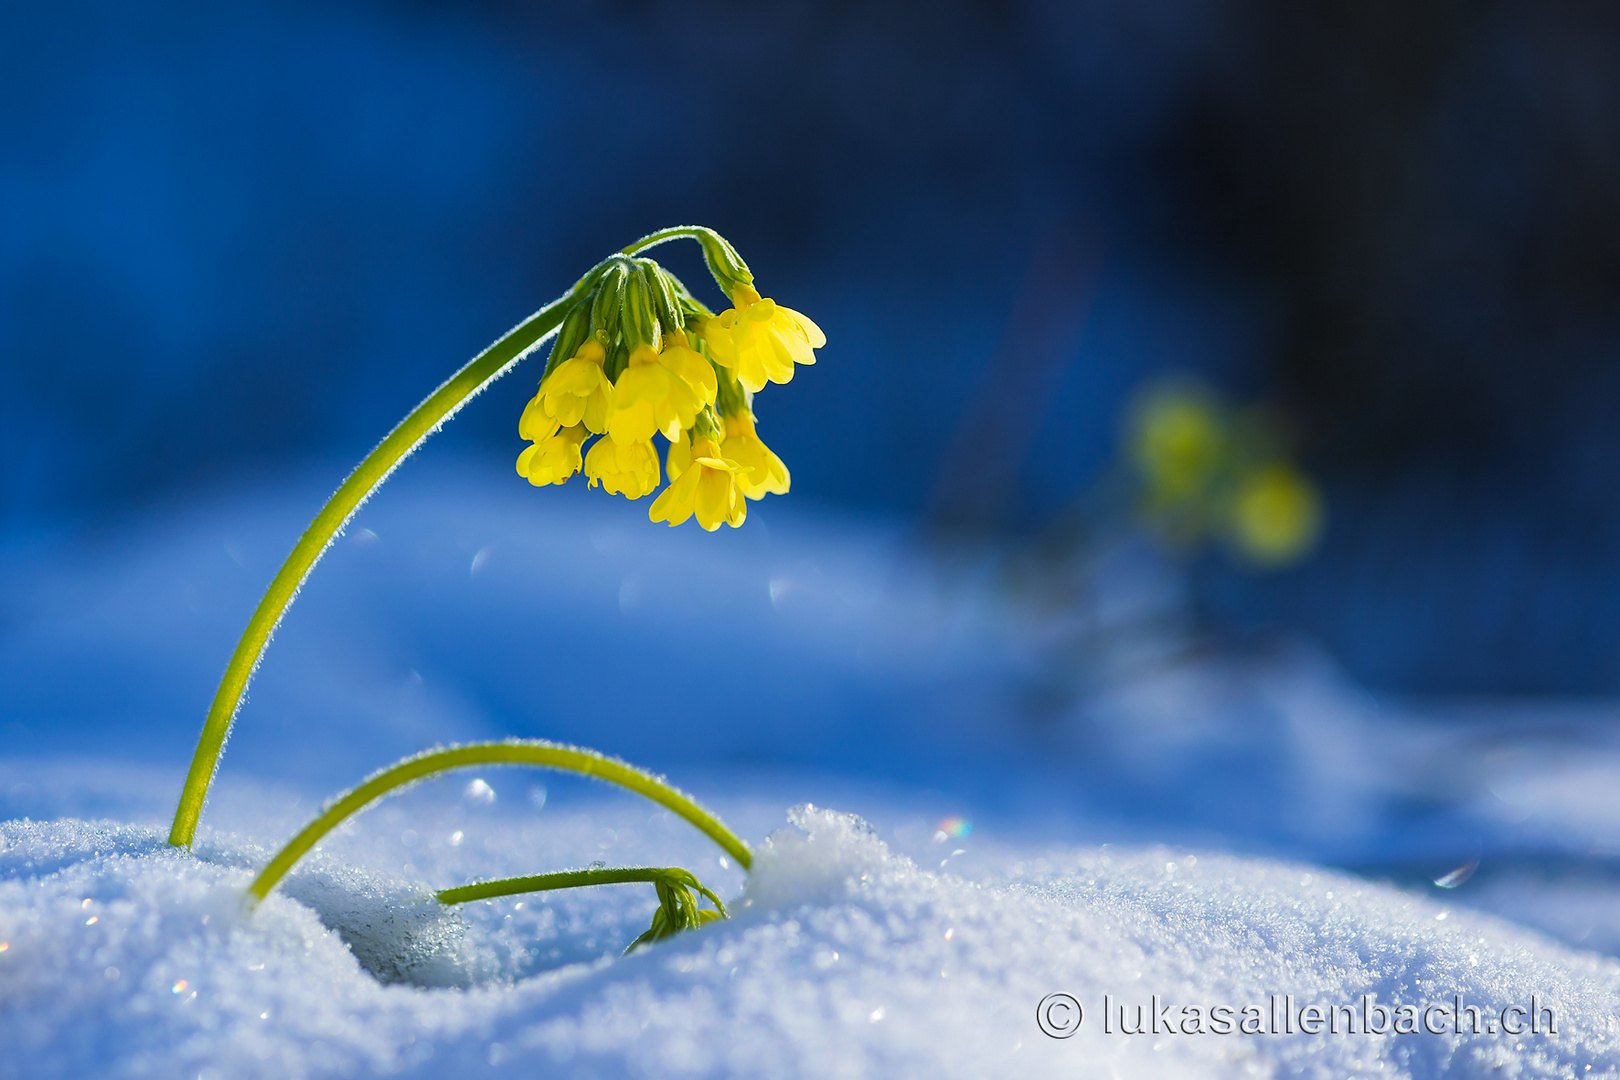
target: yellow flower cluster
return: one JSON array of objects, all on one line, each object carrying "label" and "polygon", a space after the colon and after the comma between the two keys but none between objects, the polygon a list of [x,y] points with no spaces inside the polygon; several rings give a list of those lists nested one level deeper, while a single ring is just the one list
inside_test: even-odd
[{"label": "yellow flower cluster", "polygon": [[1192,547],[1211,534],[1223,538],[1238,555],[1260,567],[1278,567],[1298,561],[1313,549],[1321,533],[1323,515],[1320,496],[1309,478],[1283,454],[1276,422],[1261,410],[1235,410],[1195,383],[1173,382],[1152,388],[1138,400],[1129,426],[1127,452],[1142,483],[1141,510],[1151,528],[1175,547]]},{"label": "yellow flower cluster", "polygon": [[[651,259],[616,255],[577,286],[579,298],[564,321],[540,386],[519,420],[519,435],[532,443],[518,458],[517,471],[535,485],[561,484],[583,470],[591,485],[636,500],[655,491],[662,480],[655,435],[666,440],[669,484],[650,506],[650,520],[676,526],[695,516],[705,530],[744,523],[747,500],[789,491],[790,472],[757,435],[751,399],[767,382],[788,383],[796,365],[815,363],[814,349],[825,346],[825,336],[809,318],[759,295],[745,264],[718,235],[702,229],[700,239],[712,273],[734,304],[716,316],[695,299],[681,282]],[[583,444],[592,436],[602,436],[585,453]]]}]

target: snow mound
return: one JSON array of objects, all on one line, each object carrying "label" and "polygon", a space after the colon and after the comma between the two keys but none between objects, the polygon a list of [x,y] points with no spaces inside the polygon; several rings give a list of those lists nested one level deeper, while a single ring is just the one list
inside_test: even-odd
[{"label": "snow mound", "polygon": [[[546,906],[532,896],[471,905],[465,918],[424,901],[428,888],[374,869],[345,869],[322,856],[250,913],[241,898],[262,850],[219,836],[190,856],[171,851],[157,829],[84,821],[0,822],[0,1076],[155,1076],[310,1077],[366,1075],[757,1076],[1398,1076],[1615,1076],[1620,1069],[1620,966],[1492,918],[1310,866],[1161,849],[1010,852],[999,870],[971,880],[896,856],[860,819],[804,805],[762,846],[732,919],[619,960],[606,948],[586,962],[514,962],[513,918]],[[1465,1002],[1490,1016],[1535,1002],[1554,1011],[1557,1033],[1189,1034],[1183,1006],[1265,1006],[1274,994],[1301,1006]],[[1104,994],[1134,1014],[1156,994],[1181,1029],[1134,1035],[1102,1029]],[[581,902],[610,912],[621,937],[646,919],[644,889],[580,893]],[[1052,1039],[1036,1025],[1036,1005],[1052,993],[1069,993],[1086,1011],[1072,1038]],[[554,938],[582,925],[555,906],[545,924]]]},{"label": "snow mound", "polygon": [[332,865],[294,875],[280,886],[280,892],[312,909],[324,926],[336,932],[361,966],[384,984],[406,983],[424,987],[468,987],[498,979],[499,961],[490,949],[475,947],[467,938],[468,925],[460,912],[437,903],[431,890],[419,883],[363,870]]}]

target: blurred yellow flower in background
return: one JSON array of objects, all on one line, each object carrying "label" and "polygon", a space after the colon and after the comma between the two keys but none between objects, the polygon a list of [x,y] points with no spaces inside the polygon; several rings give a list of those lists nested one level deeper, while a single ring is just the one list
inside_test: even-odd
[{"label": "blurred yellow flower in background", "polygon": [[1190,552],[1207,539],[1218,536],[1241,559],[1259,568],[1278,569],[1309,555],[1321,537],[1324,515],[1322,500],[1312,480],[1288,459],[1279,415],[1263,407],[1234,408],[1204,386],[1183,377],[1150,386],[1131,406],[1122,451],[1138,479],[1138,509],[1147,527],[1169,546]]},{"label": "blurred yellow flower in background", "polygon": [[1137,406],[1130,438],[1130,455],[1146,481],[1150,500],[1165,501],[1185,497],[1205,488],[1219,470],[1228,447],[1223,415],[1211,395],[1195,387],[1171,385],[1148,393]]},{"label": "blurred yellow flower in background", "polygon": [[1275,463],[1250,472],[1238,480],[1231,502],[1228,532],[1237,550],[1251,561],[1261,565],[1279,565],[1291,562],[1314,547],[1321,527],[1320,499],[1310,481],[1294,467],[1285,463]]}]

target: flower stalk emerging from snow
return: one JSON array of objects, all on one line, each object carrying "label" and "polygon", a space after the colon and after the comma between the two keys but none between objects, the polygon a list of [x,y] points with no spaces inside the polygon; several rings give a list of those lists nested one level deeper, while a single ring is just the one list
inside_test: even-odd
[{"label": "flower stalk emerging from snow", "polygon": [[[697,827],[746,870],[752,866],[752,850],[714,815],[662,779],[632,765],[591,750],[546,741],[513,739],[501,742],[470,744],[435,750],[409,757],[372,775],[356,787],[336,797],[267,863],[247,889],[253,904],[264,899],[301,858],[340,823],[388,795],[445,771],[481,765],[527,765],[573,772],[617,784],[650,799]],[[625,951],[728,916],[723,902],[682,868],[625,867],[568,871],[468,885],[436,892],[441,903],[452,904],[517,893],[617,883],[648,882],[656,886],[660,904],[649,929]],[[694,890],[715,905],[712,910],[699,908]]]},{"label": "flower stalk emerging from snow", "polygon": [[[346,479],[303,533],[254,612],[229,662],[204,724],[171,827],[169,843],[189,848],[232,723],[270,637],[315,564],[362,504],[404,459],[479,392],[556,334],[538,392],[520,417],[518,433],[532,444],[518,458],[517,471],[536,485],[563,483],[583,469],[593,485],[635,500],[653,492],[661,482],[655,434],[668,441],[671,481],[693,460],[702,467],[674,497],[667,492],[653,503],[651,519],[676,525],[695,515],[704,529],[743,524],[746,500],[788,491],[788,471],[753,433],[752,395],[768,381],[787,382],[796,364],[810,364],[825,338],[812,321],[757,294],[747,264],[720,234],[700,226],[682,226],[651,233],[595,266],[565,294],[527,318],[465,365],[401,421]],[[735,306],[716,316],[668,271],[639,252],[681,237],[698,241],[713,277]],[[595,436],[601,440],[587,452],[584,444]]]}]

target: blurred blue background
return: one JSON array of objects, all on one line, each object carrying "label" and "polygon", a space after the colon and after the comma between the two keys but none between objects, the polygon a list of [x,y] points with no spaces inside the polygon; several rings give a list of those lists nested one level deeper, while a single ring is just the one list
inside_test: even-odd
[{"label": "blurred blue background", "polygon": [[[1106,470],[1132,390],[1160,372],[1191,371],[1243,398],[1275,401],[1293,420],[1301,460],[1327,491],[1325,547],[1301,567],[1263,576],[1209,553],[1190,568],[1190,605],[1202,627],[1239,644],[1305,633],[1364,685],[1411,694],[1602,694],[1620,690],[1620,365],[1620,15],[1599,5],[1213,2],[942,2],[925,4],[487,3],[4,4],[0,14],[0,540],[13,554],[123,533],[196,502],[235,497],[304,476],[336,477],[446,374],[608,251],[653,228],[686,220],[714,225],[747,255],[767,293],[812,315],[829,334],[820,365],[760,399],[761,431],[793,468],[795,504],[878,519],[908,535],[951,533],[1013,543],[1048,531]],[[525,366],[464,412],[427,452],[509,467],[519,448],[514,423],[538,373]],[[693,252],[668,252],[694,288],[705,284]],[[16,590],[5,618],[22,626]]]}]

